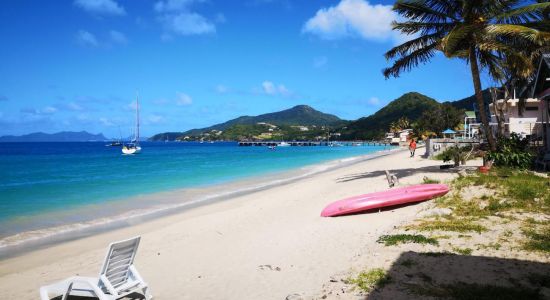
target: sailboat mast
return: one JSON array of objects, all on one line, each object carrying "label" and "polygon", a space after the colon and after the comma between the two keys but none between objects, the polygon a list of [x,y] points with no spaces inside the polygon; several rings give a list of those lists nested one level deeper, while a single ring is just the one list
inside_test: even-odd
[{"label": "sailboat mast", "polygon": [[136,98],[136,142],[139,142],[139,95],[137,95]]}]

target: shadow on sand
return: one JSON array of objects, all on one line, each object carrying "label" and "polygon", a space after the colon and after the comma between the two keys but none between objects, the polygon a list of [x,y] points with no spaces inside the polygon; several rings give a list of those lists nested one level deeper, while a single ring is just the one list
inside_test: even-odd
[{"label": "shadow on sand", "polygon": [[404,252],[394,263],[387,274],[390,283],[378,287],[365,298],[369,300],[376,299],[549,299],[550,295],[550,264],[537,262],[503,258],[459,255],[448,253],[428,253]]},{"label": "shadow on sand", "polygon": [[[417,168],[396,169],[388,171],[394,174],[400,179],[406,177],[419,173],[455,173],[460,169],[456,168],[442,169],[438,166],[429,166]],[[359,173],[347,175],[343,177],[337,178],[337,182],[347,182],[361,179],[372,178],[380,176],[385,176],[385,170],[379,170],[371,172]]]}]

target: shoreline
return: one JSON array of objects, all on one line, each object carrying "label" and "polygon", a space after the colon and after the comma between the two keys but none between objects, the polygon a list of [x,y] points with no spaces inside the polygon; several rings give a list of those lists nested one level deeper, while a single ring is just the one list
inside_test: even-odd
[{"label": "shoreline", "polygon": [[[126,208],[137,203],[137,207],[129,211],[122,213],[97,217],[93,219],[56,226],[29,230],[0,238],[0,260],[15,257],[28,252],[41,249],[64,242],[76,240],[109,231],[131,226],[136,223],[149,221],[202,206],[224,201],[229,201],[233,198],[287,184],[322,173],[391,154],[404,149],[394,148],[395,149],[382,150],[363,155],[342,158],[305,166],[284,171],[272,172],[263,175],[258,178],[247,178],[193,188],[182,188],[174,190],[150,193],[98,205],[89,205],[61,212],[48,213],[43,216],[54,218],[60,213],[64,215],[78,214],[90,209],[96,211],[102,207],[113,205]],[[153,205],[147,204],[151,202],[157,203]],[[118,211],[122,212],[124,209],[119,208]],[[163,199],[171,199],[167,201]]]},{"label": "shoreline", "polygon": [[[333,201],[349,196],[388,189],[384,169],[400,174],[401,185],[421,183],[424,176],[445,180],[455,177],[455,172],[439,169],[440,162],[416,157],[410,159],[404,150],[373,159],[353,163],[348,166],[320,173],[285,184],[231,198],[231,201],[221,201],[130,226],[59,244],[0,261],[0,298],[15,299],[31,299],[36,297],[39,287],[76,274],[87,276],[96,274],[100,268],[107,246],[111,242],[137,235],[143,237],[136,259],[136,265],[144,279],[148,282],[156,299],[283,299],[290,295],[316,295],[323,284],[331,280],[332,276],[353,269],[358,256],[372,248],[380,234],[403,222],[413,219],[425,204],[412,205],[375,212],[335,218],[323,218],[319,215],[324,206]],[[386,259],[383,252],[379,259]]]}]

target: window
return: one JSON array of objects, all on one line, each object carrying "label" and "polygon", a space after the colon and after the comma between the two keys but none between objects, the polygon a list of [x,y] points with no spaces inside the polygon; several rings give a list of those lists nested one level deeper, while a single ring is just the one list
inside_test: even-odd
[{"label": "window", "polygon": [[525,110],[528,111],[537,111],[538,109],[538,107],[525,107]]}]

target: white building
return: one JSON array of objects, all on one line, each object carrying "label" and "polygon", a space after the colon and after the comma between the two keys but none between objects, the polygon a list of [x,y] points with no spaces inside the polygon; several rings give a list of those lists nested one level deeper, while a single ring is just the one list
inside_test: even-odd
[{"label": "white building", "polygon": [[[524,110],[520,110],[519,99],[510,99],[506,101],[502,100],[503,99],[497,101],[497,109],[503,109],[505,130],[505,135],[508,136],[512,133],[516,133],[524,137],[528,136],[533,137],[539,137],[542,133],[542,117],[541,113],[542,109],[542,101],[536,98],[529,98],[525,100]],[[497,119],[495,113],[494,105],[491,103],[489,106],[491,119],[491,123],[493,130],[497,131]]]}]

